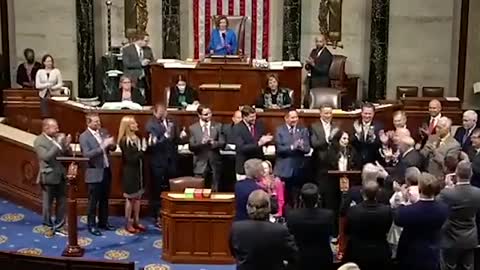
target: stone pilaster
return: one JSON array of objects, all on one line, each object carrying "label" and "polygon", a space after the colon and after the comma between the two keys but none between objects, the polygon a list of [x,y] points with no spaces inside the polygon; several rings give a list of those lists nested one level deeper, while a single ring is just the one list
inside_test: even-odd
[{"label": "stone pilaster", "polygon": [[163,58],[169,58],[180,59],[180,0],[162,0],[162,10],[163,20],[162,24],[163,36]]},{"label": "stone pilaster", "polygon": [[94,7],[93,0],[76,0],[76,18],[77,40],[78,73],[78,97],[92,97],[96,95],[94,87],[95,57],[94,18]]},{"label": "stone pilaster", "polygon": [[282,58],[289,61],[296,60],[300,60],[300,38],[301,28],[301,0],[284,0],[284,4],[283,9],[284,13],[283,24],[283,49]]}]

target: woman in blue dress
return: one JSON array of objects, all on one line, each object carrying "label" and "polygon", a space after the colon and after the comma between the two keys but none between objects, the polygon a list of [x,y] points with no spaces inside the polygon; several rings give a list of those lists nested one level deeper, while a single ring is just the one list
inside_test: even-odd
[{"label": "woman in blue dress", "polygon": [[212,31],[210,41],[209,50],[211,55],[236,55],[238,46],[237,42],[237,38],[235,32],[231,29],[228,28],[228,20],[226,16],[219,16],[216,22],[216,28]]}]

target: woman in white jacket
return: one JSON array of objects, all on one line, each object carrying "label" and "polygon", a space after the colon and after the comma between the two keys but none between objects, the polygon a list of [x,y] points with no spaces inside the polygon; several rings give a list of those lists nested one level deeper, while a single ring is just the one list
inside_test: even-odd
[{"label": "woman in white jacket", "polygon": [[35,81],[35,87],[39,90],[40,104],[41,114],[42,118],[49,117],[48,104],[48,99],[53,95],[58,94],[62,90],[63,84],[62,78],[60,70],[54,67],[54,60],[52,56],[47,54],[42,57],[42,69],[38,70]]}]

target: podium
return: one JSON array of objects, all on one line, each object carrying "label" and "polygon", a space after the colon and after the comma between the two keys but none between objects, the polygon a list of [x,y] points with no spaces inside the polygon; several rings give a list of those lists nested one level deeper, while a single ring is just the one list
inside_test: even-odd
[{"label": "podium", "polygon": [[[338,177],[340,182],[340,190],[347,193],[352,183],[359,184],[362,182],[360,181],[361,171],[357,170],[347,171],[329,170],[327,175],[334,177]],[[338,247],[337,258],[340,262],[342,260],[345,253],[347,242],[348,240],[345,233],[346,218],[340,215],[338,225],[339,225],[338,242]]]},{"label": "podium", "polygon": [[185,198],[184,193],[172,192],[165,192],[161,194],[162,204],[161,217],[162,215],[163,239],[162,258],[166,261],[172,263],[201,264],[233,264],[234,260],[230,253],[229,242],[230,231],[234,216],[235,210],[234,197],[233,193],[212,193],[211,198]]},{"label": "podium", "polygon": [[67,187],[68,191],[67,192],[68,196],[67,201],[68,213],[67,222],[68,242],[66,247],[62,253],[62,256],[69,257],[82,257],[84,254],[84,249],[78,245],[77,222],[77,199],[76,195],[77,187],[77,180],[78,164],[82,162],[86,162],[90,159],[82,157],[58,157],[57,160],[61,162],[67,166]]}]

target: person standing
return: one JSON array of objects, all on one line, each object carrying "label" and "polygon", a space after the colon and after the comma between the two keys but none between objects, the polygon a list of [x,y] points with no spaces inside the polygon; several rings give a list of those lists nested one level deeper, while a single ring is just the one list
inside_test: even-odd
[{"label": "person standing", "polygon": [[[108,203],[110,194],[112,178],[110,152],[116,150],[116,145],[113,137],[111,137],[107,130],[101,128],[101,122],[98,114],[91,113],[86,115],[87,128],[79,137],[80,148],[83,156],[89,158],[85,171],[85,181],[88,187],[88,208],[87,221],[89,233],[96,236],[101,236],[102,234],[97,228],[110,231],[115,229],[108,223]],[[98,227],[96,223],[96,215],[98,209]]]},{"label": "person standing", "polygon": [[460,143],[463,152],[467,153],[471,146],[472,145],[471,138],[473,131],[477,126],[477,122],[478,116],[476,112],[472,110],[468,110],[463,113],[462,126],[457,129],[455,133],[454,138]]},{"label": "person standing", "polygon": [[[37,183],[42,187],[42,205],[43,225],[47,226],[49,230],[46,234],[47,237],[51,237],[56,233],[67,235],[64,229],[65,219],[66,183],[66,171],[61,162],[57,160],[58,157],[66,155],[71,152],[70,145],[71,141],[71,137],[59,132],[58,124],[56,120],[52,118],[45,118],[42,123],[42,133],[34,141],[34,148],[39,161],[39,173],[37,177]],[[54,200],[56,204],[54,221],[51,214]]]},{"label": "person standing", "polygon": [[298,125],[299,118],[296,109],[290,109],[285,116],[285,124],[277,128],[275,135],[276,157],[276,163],[274,167],[274,174],[281,178],[285,182],[286,201],[288,206],[294,208],[298,203],[298,199],[299,191],[304,182],[304,173],[306,160],[305,155],[310,152],[310,146],[309,133],[307,129]]},{"label": "person standing", "polygon": [[55,68],[53,56],[47,54],[42,57],[42,69],[38,70],[36,74],[35,81],[35,88],[39,90],[41,117],[46,118],[50,117],[49,116],[48,101],[52,95],[57,93],[61,90],[63,86],[63,82],[61,73],[59,69]]},{"label": "person standing", "polygon": [[147,82],[146,69],[152,61],[145,55],[144,47],[147,45],[145,41],[145,34],[137,33],[134,37],[133,43],[123,48],[122,53],[122,58],[124,73],[124,75],[130,78],[136,82],[136,86],[148,102],[150,94],[147,88]]},{"label": "person standing", "polygon": [[193,170],[194,174],[204,178],[205,179],[211,179],[211,188],[213,192],[217,192],[219,188],[221,175],[221,168],[222,162],[220,154],[220,149],[223,149],[225,145],[225,140],[222,131],[222,124],[211,121],[212,113],[211,109],[201,104],[197,109],[199,121],[193,124],[189,128],[190,137],[189,144],[189,148],[194,154],[193,160],[194,168]]},{"label": "person standing", "polygon": [[326,39],[324,35],[320,35],[315,38],[315,48],[311,52],[309,56],[306,61],[305,69],[310,73],[310,88],[323,87],[329,87],[330,85],[329,71],[333,60],[333,56],[326,46]]},{"label": "person standing", "polygon": [[137,135],[138,129],[138,125],[133,116],[126,115],[121,120],[118,135],[118,144],[122,152],[122,185],[123,195],[126,200],[125,203],[125,212],[126,224],[125,229],[130,233],[136,233],[145,231],[146,229],[143,225],[139,223],[140,217],[141,196],[143,195],[144,191],[143,162],[144,154],[147,147],[146,139],[142,140]]},{"label": "person standing", "polygon": [[41,64],[35,60],[35,54],[33,49],[27,47],[24,51],[25,62],[19,65],[17,71],[16,80],[17,84],[26,89],[31,89],[35,88],[35,80],[37,71],[41,68]]},{"label": "person standing", "polygon": [[353,125],[354,130],[354,134],[352,144],[356,151],[360,155],[361,164],[364,165],[368,163],[374,163],[379,160],[379,150],[381,146],[380,138],[380,134],[384,132],[383,127],[380,123],[374,120],[375,112],[375,108],[373,104],[369,103],[363,103],[361,109],[361,119],[355,121]]},{"label": "person standing", "polygon": [[436,177],[428,173],[422,173],[419,179],[419,187],[420,197],[419,201],[411,205],[399,207],[395,215],[394,220],[395,224],[403,228],[398,244],[397,257],[399,264],[399,269],[418,270],[440,270],[440,235],[443,225],[447,219],[449,214],[448,208],[445,204],[435,201],[435,196],[438,192],[440,184]]},{"label": "person standing", "polygon": [[453,188],[449,188],[443,189],[437,197],[437,201],[445,203],[449,207],[450,213],[449,217],[446,222],[443,229],[441,244],[443,265],[445,270],[455,270],[457,269],[474,270],[474,250],[478,244],[477,226],[475,221],[476,215],[480,209],[480,188],[475,187],[470,184],[470,179],[472,175],[471,163],[467,161],[460,161],[457,166],[455,174],[457,182]]}]

